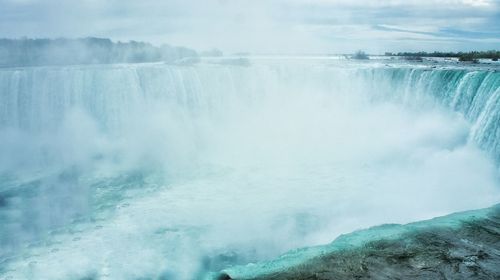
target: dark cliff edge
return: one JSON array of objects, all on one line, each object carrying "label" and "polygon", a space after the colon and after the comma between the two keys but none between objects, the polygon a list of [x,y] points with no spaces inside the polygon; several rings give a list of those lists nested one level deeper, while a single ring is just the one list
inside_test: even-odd
[{"label": "dark cliff edge", "polygon": [[335,279],[500,279],[500,203],[490,208],[459,213],[426,221],[402,225],[383,225],[341,236],[328,245],[296,250],[269,262],[229,268],[215,275],[215,279]]}]

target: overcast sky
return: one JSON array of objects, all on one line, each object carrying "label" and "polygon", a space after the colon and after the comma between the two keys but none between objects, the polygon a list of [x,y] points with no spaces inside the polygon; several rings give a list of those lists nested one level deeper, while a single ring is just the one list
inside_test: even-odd
[{"label": "overcast sky", "polygon": [[88,36],[107,37],[117,40],[136,40],[147,41],[157,44],[165,43],[188,46],[200,50],[216,47],[228,52],[248,51],[262,53],[342,53],[360,49],[375,53],[382,53],[386,51],[447,50],[473,50],[500,49],[500,0],[299,0],[61,0],[0,0],[0,37],[84,37]]}]

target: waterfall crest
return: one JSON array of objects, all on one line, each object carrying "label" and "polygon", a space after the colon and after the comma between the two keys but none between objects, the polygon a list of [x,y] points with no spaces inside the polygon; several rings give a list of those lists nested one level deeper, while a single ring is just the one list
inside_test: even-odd
[{"label": "waterfall crest", "polygon": [[469,136],[498,161],[500,157],[500,71],[465,69],[438,69],[403,67],[339,67],[335,65],[302,65],[258,64],[248,66],[199,64],[194,66],[176,66],[157,64],[130,65],[71,67],[42,67],[7,69],[0,70],[0,128],[18,128],[37,131],[49,129],[59,125],[70,110],[78,108],[84,111],[97,121],[101,129],[114,131],[123,126],[131,112],[141,112],[160,103],[172,110],[179,111],[187,116],[207,114],[211,116],[221,110],[239,110],[243,107],[259,104],[259,100],[284,100],[307,89],[311,98],[328,98],[327,94],[348,95],[343,98],[363,98],[367,100],[391,100],[401,102],[409,106],[422,106],[421,101],[433,98],[436,102],[460,113],[473,125]]}]

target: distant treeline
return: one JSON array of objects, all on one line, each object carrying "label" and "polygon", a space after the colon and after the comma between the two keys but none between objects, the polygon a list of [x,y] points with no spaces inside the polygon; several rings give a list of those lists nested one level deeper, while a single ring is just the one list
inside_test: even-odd
[{"label": "distant treeline", "polygon": [[392,56],[415,57],[454,57],[458,57],[460,61],[476,61],[479,59],[491,59],[497,61],[500,57],[500,51],[491,50],[489,51],[483,51],[461,52],[408,52],[390,53],[386,53],[386,55]]},{"label": "distant treeline", "polygon": [[97,38],[83,38],[81,39],[0,39],[0,67],[13,66],[61,65],[82,64],[136,63],[145,62],[172,62],[189,57],[198,57],[197,52],[189,48],[164,45],[157,47],[148,43],[132,41],[128,42],[114,42],[109,39]]}]

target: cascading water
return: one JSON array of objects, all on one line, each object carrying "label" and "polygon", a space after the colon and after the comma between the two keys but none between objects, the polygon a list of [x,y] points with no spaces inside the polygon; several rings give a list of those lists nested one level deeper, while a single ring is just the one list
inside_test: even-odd
[{"label": "cascading water", "polygon": [[500,72],[470,67],[446,67],[439,69],[408,65],[383,66],[376,63],[333,62],[329,60],[252,60],[248,63],[213,63],[209,60],[192,66],[176,66],[160,64],[9,68],[0,70],[0,236],[0,275],[13,278],[60,279],[74,278],[123,279],[149,278],[182,279],[202,278],[206,273],[233,265],[272,258],[290,249],[326,243],[342,233],[380,223],[413,221],[461,210],[489,206],[500,199],[497,164],[500,159]]},{"label": "cascading water", "polygon": [[[390,85],[390,94],[397,94],[396,99],[403,100],[405,104],[420,104],[414,102],[422,95],[431,95],[441,104],[462,114],[472,125],[470,137],[491,154],[496,160],[500,161],[500,112],[500,74],[499,70],[455,69],[437,69],[394,68],[390,69],[372,69],[373,81],[388,81]],[[403,92],[403,97],[399,94]]]}]

